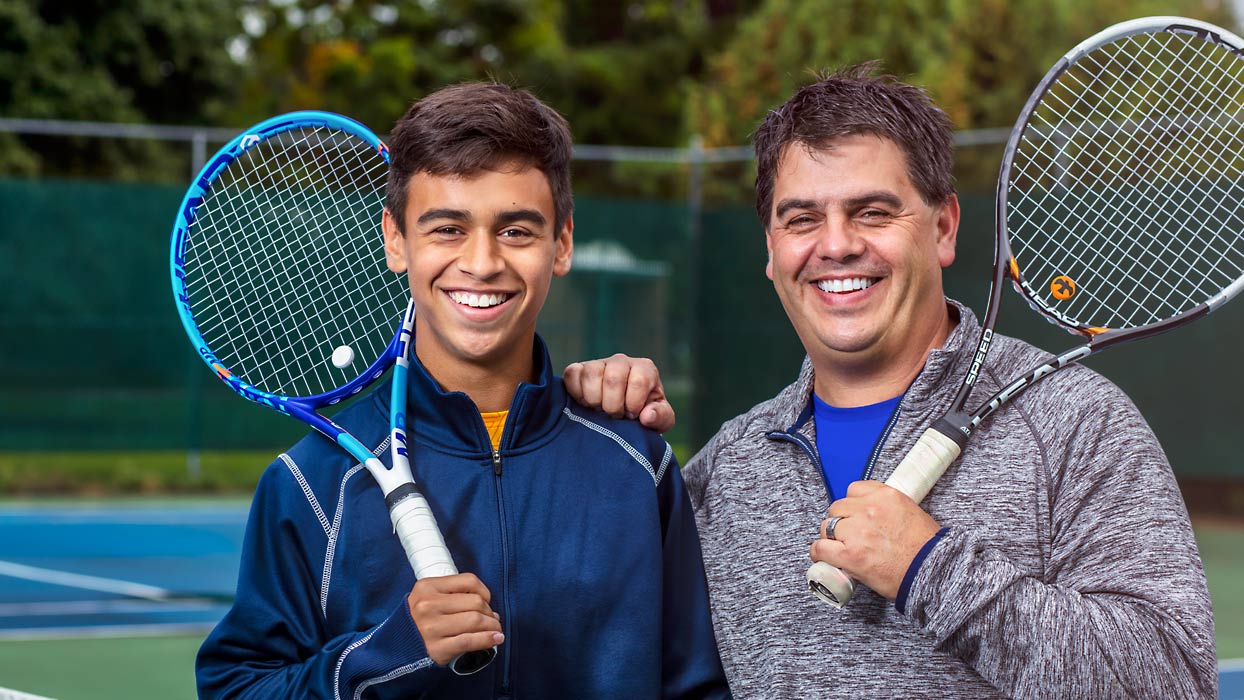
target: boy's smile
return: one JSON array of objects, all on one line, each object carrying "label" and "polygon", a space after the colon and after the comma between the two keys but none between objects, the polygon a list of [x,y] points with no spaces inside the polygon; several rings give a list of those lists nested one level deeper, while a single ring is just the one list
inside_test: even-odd
[{"label": "boy's smile", "polygon": [[407,272],[416,310],[415,352],[422,363],[446,389],[459,390],[455,378],[492,373],[498,382],[529,380],[536,319],[546,299],[552,276],[568,273],[572,254],[572,223],[568,220],[559,235],[555,235],[553,197],[545,174],[535,168],[510,163],[499,170],[464,176],[436,176],[423,172],[414,174],[408,183],[407,206],[400,231],[391,211],[385,211],[384,226],[387,263],[394,272]]}]

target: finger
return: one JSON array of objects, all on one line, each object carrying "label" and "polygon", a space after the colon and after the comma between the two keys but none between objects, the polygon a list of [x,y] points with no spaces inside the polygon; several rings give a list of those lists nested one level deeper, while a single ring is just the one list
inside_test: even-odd
[{"label": "finger", "polygon": [[814,541],[810,547],[809,554],[810,558],[815,562],[823,561],[829,564],[845,570],[842,564],[843,560],[842,557],[845,547],[840,541],[822,538]]},{"label": "finger", "polygon": [[874,492],[880,488],[885,487],[884,483],[874,480],[860,480],[851,483],[848,487],[846,497],[860,497]]},{"label": "finger", "polygon": [[563,383],[568,394],[574,399],[582,404],[582,387],[583,363],[572,363],[565,368],[562,374]]},{"label": "finger", "polygon": [[455,594],[471,594],[481,597],[486,604],[491,603],[491,592],[475,574],[467,572],[450,576],[428,577],[417,581],[412,592],[425,596],[439,595],[444,596]]},{"label": "finger", "polygon": [[648,358],[635,358],[632,362],[628,376],[625,397],[625,406],[628,416],[638,416],[646,405],[665,398],[664,392],[656,366]]},{"label": "finger", "polygon": [[619,356],[615,355],[606,364],[602,378],[602,393],[600,405],[600,410],[615,418],[625,417],[626,407],[626,397],[632,362],[629,358],[618,360]]},{"label": "finger", "polygon": [[660,433],[666,433],[674,427],[676,420],[674,409],[666,400],[662,399],[650,403],[643,408],[639,415],[640,423],[645,427]]},{"label": "finger", "polygon": [[581,395],[573,397],[585,407],[596,409],[601,407],[602,381],[605,363],[602,359],[578,363],[580,367],[578,379]]},{"label": "finger", "polygon": [[408,600],[408,605],[412,617],[420,624],[458,615],[475,615],[495,620],[499,618],[481,596],[474,594],[436,594],[429,596],[412,593]]},{"label": "finger", "polygon": [[503,633],[490,631],[463,634],[441,640],[435,646],[435,652],[432,648],[428,649],[429,657],[442,666],[448,665],[452,660],[465,653],[487,649],[502,644],[505,638]]}]

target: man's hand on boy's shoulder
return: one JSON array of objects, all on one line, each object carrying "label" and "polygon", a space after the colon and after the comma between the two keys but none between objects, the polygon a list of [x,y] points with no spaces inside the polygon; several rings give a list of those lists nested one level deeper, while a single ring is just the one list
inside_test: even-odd
[{"label": "man's hand on boy's shoulder", "polygon": [[490,608],[490,591],[474,574],[464,573],[451,576],[428,577],[418,580],[407,599],[409,609],[429,657],[438,664],[444,666],[461,654],[487,649],[500,644],[504,641],[499,615]]},{"label": "man's hand on boy's shoulder", "polygon": [[574,363],[564,369],[563,378],[567,391],[574,400],[587,407],[602,411],[615,418],[638,419],[643,426],[663,434],[675,425],[676,416],[666,397],[659,373],[654,363],[649,358],[634,358],[621,354],[616,354],[608,358]]}]

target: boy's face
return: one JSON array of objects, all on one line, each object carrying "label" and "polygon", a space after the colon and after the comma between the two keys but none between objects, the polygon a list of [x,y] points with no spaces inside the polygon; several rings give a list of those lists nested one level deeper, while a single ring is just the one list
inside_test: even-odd
[{"label": "boy's face", "polygon": [[407,203],[400,232],[392,212],[385,210],[383,223],[387,264],[395,272],[406,272],[416,308],[416,354],[431,373],[459,371],[468,365],[494,370],[513,366],[517,358],[529,364],[538,313],[544,304],[552,277],[566,274],[571,266],[573,225],[569,219],[555,237],[553,197],[546,176],[535,167],[507,166],[498,171],[485,171],[469,177],[416,174],[408,182]]}]

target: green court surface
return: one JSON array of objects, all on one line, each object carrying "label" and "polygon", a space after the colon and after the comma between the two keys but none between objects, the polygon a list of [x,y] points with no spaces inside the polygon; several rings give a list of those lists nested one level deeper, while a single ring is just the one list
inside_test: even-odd
[{"label": "green court surface", "polygon": [[[61,700],[193,700],[195,696],[193,673],[194,656],[202,637],[182,636],[16,641],[0,642],[0,685]],[[1197,533],[1214,601],[1219,659],[1244,659],[1244,550],[1244,526],[1202,522],[1198,524]]]}]

